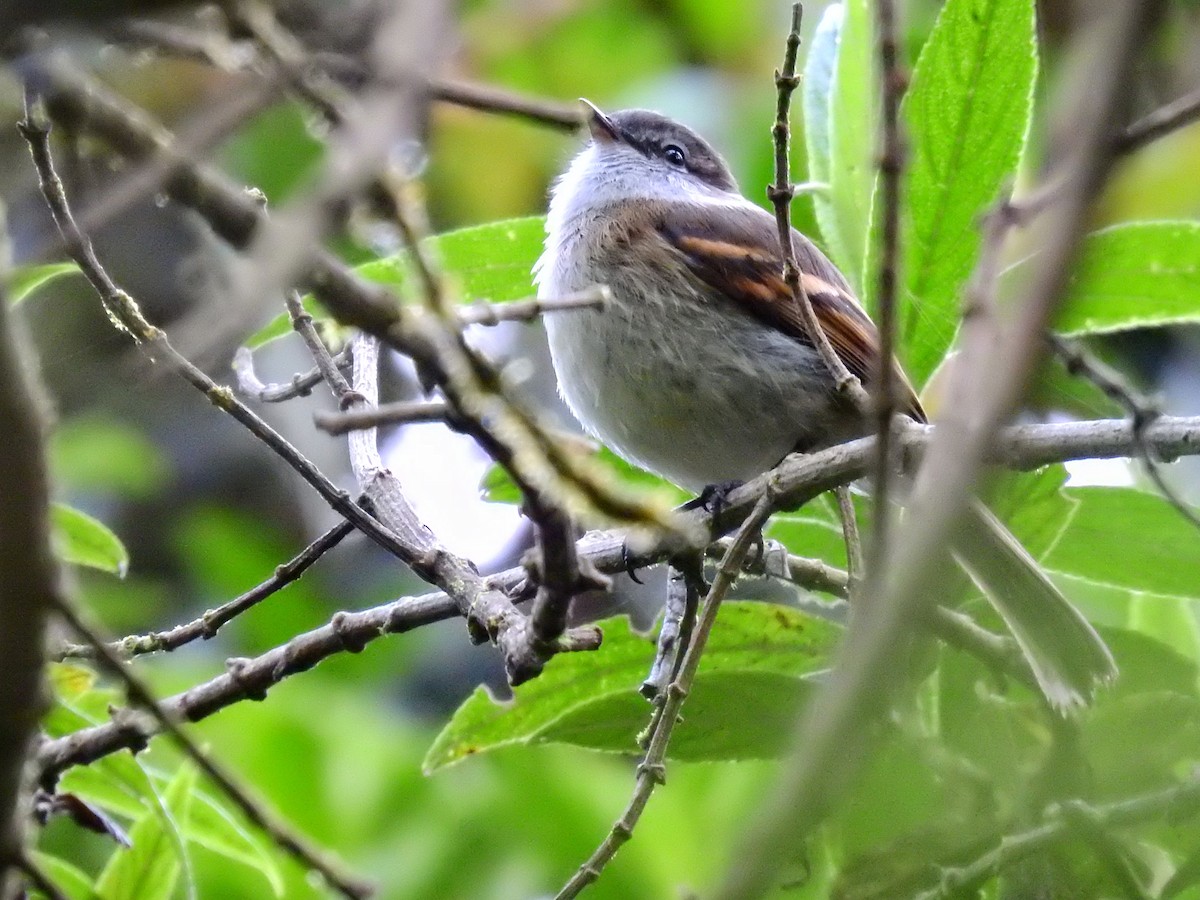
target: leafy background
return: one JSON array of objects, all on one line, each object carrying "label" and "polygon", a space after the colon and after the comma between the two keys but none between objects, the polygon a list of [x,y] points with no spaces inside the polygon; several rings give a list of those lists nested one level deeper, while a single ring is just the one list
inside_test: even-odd
[{"label": "leafy background", "polygon": [[[636,692],[653,650],[628,620],[644,626],[657,597],[625,585],[605,613],[605,648],[593,655],[560,657],[510,705],[497,705],[480,682],[502,691],[491,651],[469,647],[458,622],[387,640],[283,683],[264,704],[241,704],[196,727],[203,739],[295,824],[382,884],[384,897],[533,897],[557,886],[596,845],[632,788],[632,741],[649,711]],[[928,860],[951,864],[1064,795],[1101,802],[1173,782],[1200,758],[1200,540],[1163,501],[1134,484],[1081,486],[1054,467],[1003,479],[997,494],[1014,530],[1105,632],[1124,675],[1077,724],[1051,721],[1021,688],[1000,683],[974,659],[945,647],[910,662],[916,692],[888,723],[886,744],[846,804],[812,845],[795,851],[793,896],[904,896],[935,877]],[[78,592],[116,634],[188,619],[258,583],[327,522],[327,513],[216,412],[131,361],[70,272],[26,269],[11,292],[29,319],[61,412],[52,459],[64,503],[55,514],[61,556],[75,564]],[[1017,0],[909,3],[904,52],[915,73],[905,109],[911,142],[901,316],[904,362],[936,406],[938,366],[953,336],[957,298],[977,250],[977,217],[1007,183],[1026,183],[1046,137],[1039,113],[1056,89],[1068,4]],[[760,198],[770,175],[771,69],[781,51],[786,5],[689,0],[547,4],[477,0],[463,8],[454,68],[462,74],[549,96],[657,107],[695,125],[726,152],[747,194]],[[671,774],[629,844],[591,892],[594,897],[662,897],[711,885],[726,865],[731,840],[775,775],[786,725],[827,662],[838,624],[794,610],[745,602],[725,610],[673,751]],[[1192,322],[1200,318],[1200,129],[1191,128],[1127,160],[1100,204],[1060,327],[1074,336],[1108,335],[1096,348],[1160,387],[1180,412],[1198,395]],[[66,775],[61,786],[105,812],[132,849],[57,819],[43,833],[40,857],[71,897],[322,896],[164,745],[139,757],[121,754]],[[437,107],[423,174],[440,255],[468,300],[527,296],[547,184],[575,144],[528,124]],[[838,14],[813,1],[806,8],[806,83],[796,102],[797,174],[830,186],[795,205],[796,225],[817,237],[869,300],[874,185],[868,3],[848,0]],[[200,342],[194,332],[222,257],[192,225],[148,208],[98,237],[105,259],[138,295],[154,296],[152,277],[175,288],[154,312],[222,372],[230,348],[256,330],[264,368],[281,378],[305,365],[290,338],[271,341],[270,311],[239,333]],[[166,694],[213,676],[229,655],[253,655],[326,620],[334,609],[367,606],[420,588],[364,542],[352,542],[299,582],[205,644],[138,664]],[[322,152],[303,111],[286,103],[263,114],[218,149],[220,164],[279,203],[303,188]],[[229,87],[222,77],[189,63],[109,59],[125,90],[170,121]],[[1199,71],[1197,5],[1176,1],[1162,46],[1148,49],[1146,109],[1185,90]],[[1186,863],[1200,848],[1193,829],[1161,823],[1138,831],[1118,850],[1158,888],[1179,871],[1177,896],[1197,897]],[[118,696],[79,665],[54,668],[57,702],[45,725],[55,735],[104,718]],[[798,553],[845,565],[833,510],[822,501],[776,519],[770,534]],[[1085,848],[1068,844],[1049,859],[1062,885],[1102,894],[1110,874]],[[529,394],[551,403],[538,331],[519,327],[492,339],[497,352],[534,361]],[[329,472],[344,467],[341,445],[308,433],[311,406],[271,412]],[[405,267],[362,233],[339,248],[374,278],[402,286]],[[1104,402],[1047,371],[1041,393],[1054,410],[1097,411]],[[37,239],[36,217],[15,178],[10,188],[17,251]],[[512,516],[490,543],[493,565],[511,564],[523,537]],[[493,473],[484,480],[491,501],[512,504],[512,489]],[[148,256],[184,261],[164,272],[138,263]],[[767,596],[768,585],[748,585],[746,600]],[[967,595],[965,608],[985,619],[988,611]],[[454,473],[474,491],[477,471]],[[418,431],[396,443],[424,447]],[[1010,889],[1038,872],[1016,871]],[[412,389],[399,369],[396,393]]]}]

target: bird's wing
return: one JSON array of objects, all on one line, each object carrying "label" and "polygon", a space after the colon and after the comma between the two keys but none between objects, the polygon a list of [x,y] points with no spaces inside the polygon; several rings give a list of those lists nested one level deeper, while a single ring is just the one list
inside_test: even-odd
[{"label": "bird's wing", "polygon": [[[783,265],[774,218],[767,211],[751,206],[722,207],[721,216],[713,216],[710,209],[689,203],[658,205],[651,220],[656,233],[681,255],[690,270],[701,280],[757,318],[804,343],[812,344],[798,305],[782,277]],[[866,384],[874,377],[874,361],[878,353],[878,335],[874,324],[858,302],[842,274],[808,238],[792,229],[793,245],[803,285],[818,321],[835,351],[850,372]],[[897,363],[892,363],[899,385],[900,409],[918,421],[927,420],[913,389]]]}]

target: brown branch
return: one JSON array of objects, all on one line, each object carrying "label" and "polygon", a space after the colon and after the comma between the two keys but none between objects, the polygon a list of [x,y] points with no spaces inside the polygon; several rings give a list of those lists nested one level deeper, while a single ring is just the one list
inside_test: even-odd
[{"label": "brown branch", "polygon": [[431,96],[438,101],[481,111],[513,116],[561,130],[570,131],[578,130],[584,123],[583,115],[577,103],[567,104],[521,94],[494,86],[449,79],[439,79],[431,82],[429,86]]},{"label": "brown branch", "polygon": [[1114,144],[1114,152],[1118,154],[1129,154],[1166,135],[1200,120],[1200,88],[1162,107],[1130,125],[1118,136]]},{"label": "brown branch", "polygon": [[[576,551],[576,527],[561,497],[523,462],[535,447],[552,467],[567,460],[558,445],[531,416],[507,398],[496,369],[466,342],[440,272],[435,267],[420,227],[424,225],[405,205],[398,185],[391,211],[413,261],[440,356],[425,369],[434,373],[450,406],[453,420],[461,429],[472,435],[485,452],[504,467],[522,493],[524,511],[535,526],[538,553],[536,571],[538,587],[533,609],[527,622],[510,604],[495,614],[507,625],[511,639],[506,663],[518,660],[523,668],[508,670],[514,684],[539,674],[546,661],[561,650],[599,647],[600,635],[595,628],[589,640],[580,629],[572,639],[563,641],[571,599],[583,591],[608,588],[608,580],[579,561]],[[485,416],[480,411],[486,407],[491,413]]]},{"label": "brown branch", "polygon": [[794,193],[790,180],[789,143],[790,139],[789,113],[791,97],[800,82],[796,69],[803,9],[802,3],[796,2],[792,8],[792,20],[782,67],[774,73],[777,95],[776,115],[772,130],[774,145],[774,183],[768,186],[767,194],[774,208],[780,246],[784,262],[783,277],[800,312],[805,326],[839,393],[860,410],[868,409],[868,398],[857,378],[851,374],[833,348],[818,320],[802,283],[792,240],[792,229],[790,221],[790,203]]},{"label": "brown branch", "polygon": [[[505,594],[488,588],[471,563],[442,548],[418,519],[381,464],[376,465],[364,489],[379,519],[370,516],[343,491],[338,491],[315,467],[224,388],[220,388],[170,346],[164,333],[146,323],[134,301],[111,280],[73,218],[50,155],[48,126],[29,117],[21,128],[30,145],[43,187],[43,192],[70,253],[102,299],[113,320],[147,346],[153,355],[167,360],[172,367],[291,463],[337,510],[367,534],[408,564],[416,574],[453,595],[475,641],[490,639],[502,650],[509,679],[514,685],[537,675],[550,655],[560,650],[595,649],[600,635],[594,627],[565,634],[558,641],[531,638],[527,621]],[[380,523],[404,527],[403,535]],[[485,436],[491,433],[477,420]]]},{"label": "brown branch", "polygon": [[[244,249],[258,230],[269,222],[259,204],[220,174],[180,152],[168,133],[138,109],[93,81],[86,80],[63,57],[51,57],[37,73],[52,114],[108,142],[117,152],[137,160],[156,157],[172,171],[165,190],[174,200],[195,210],[210,223],[216,233],[236,248]],[[379,336],[389,346],[411,357],[431,382],[453,390],[443,366],[446,333],[403,305],[384,286],[364,281],[335,256],[317,245],[308,254],[301,285],[316,294],[340,321]],[[506,467],[520,461],[532,469],[531,479],[570,492],[580,505],[607,519],[658,529],[674,527],[673,520],[654,504],[614,491],[601,476],[564,449],[528,416],[519,413],[505,425],[528,442],[528,451],[496,459]],[[482,441],[488,430],[479,416],[461,418],[459,425]],[[477,354],[469,354],[456,375],[466,378],[482,376]],[[487,391],[483,397],[447,396],[458,408],[488,406]]]},{"label": "brown branch", "polygon": [[[199,639],[210,640],[227,623],[301,577],[306,570],[354,530],[353,524],[343,520],[319,537],[292,559],[276,568],[272,576],[249,591],[187,623],[179,625],[168,630],[128,636],[109,643],[110,652],[123,659],[158,652],[168,652]],[[66,644],[53,657],[60,661],[67,658],[92,658],[94,650],[87,644]]]},{"label": "brown branch", "polygon": [[[314,387],[324,380],[321,371],[315,367],[310,371],[294,375],[288,382],[267,384],[260,380],[255,371],[252,351],[245,347],[239,347],[235,354],[232,366],[237,382],[237,390],[244,396],[255,401],[267,403],[276,403],[310,395]],[[342,351],[334,356],[335,365],[340,369],[348,367],[350,363],[348,352]]]},{"label": "brown branch", "polygon": [[1024,832],[1005,836],[991,849],[970,863],[942,871],[939,885],[916,896],[918,900],[945,900],[966,895],[1003,870],[1037,852],[1053,846],[1069,836],[1074,821],[1083,816],[1098,827],[1121,828],[1164,817],[1177,825],[1185,817],[1193,817],[1200,812],[1200,778],[1194,777],[1178,785],[1092,808],[1081,801],[1053,805],[1048,811],[1043,822]]},{"label": "brown branch", "polygon": [[[851,588],[851,594],[858,595],[857,588],[863,579],[864,567],[862,544],[856,513],[849,486],[843,485],[834,490],[847,558],[847,570]],[[881,439],[886,436],[881,433]]]},{"label": "brown branch", "polygon": [[[60,596],[60,574],[51,547],[49,476],[46,467],[44,407],[37,392],[32,362],[21,348],[30,344],[18,337],[9,300],[0,287],[0,418],[5,432],[0,444],[0,581],[0,658],[3,662],[3,675],[0,679],[0,896],[8,897],[17,891],[9,870],[23,858],[25,812],[21,811],[25,766],[39,718],[46,706],[42,677],[43,651],[47,614]],[[8,249],[5,235],[0,232],[0,269],[7,269]]]},{"label": "brown branch", "polygon": [[284,81],[294,93],[318,111],[327,122],[333,125],[345,124],[345,110],[351,103],[351,98],[336,81],[314,65],[302,44],[280,24],[271,5],[257,0],[240,0],[240,2],[223,4],[222,11],[230,23],[239,27],[251,36],[261,51],[278,70]]},{"label": "brown branch", "polygon": [[[690,640],[695,621],[701,589],[705,587],[700,569],[693,563],[685,564],[673,562],[667,568],[667,587],[662,620],[656,644],[656,654],[649,673],[639,688],[641,694],[653,702],[663,702],[669,684],[675,678]],[[728,551],[728,543],[723,541],[711,544],[709,550],[716,552],[719,558],[724,558]]]},{"label": "brown branch", "polygon": [[[350,456],[356,479],[380,518],[409,539],[438,569],[442,580],[447,583],[468,586],[475,606],[459,607],[470,626],[479,621],[488,623],[487,629],[476,626],[474,637],[477,641],[493,634],[505,655],[506,671],[514,684],[537,675],[547,659],[560,649],[596,649],[601,638],[596,628],[578,629],[559,642],[566,624],[551,636],[544,631],[534,634],[526,617],[513,604],[506,593],[488,588],[472,563],[448,552],[417,516],[396,477],[383,463],[379,454],[375,429],[369,428],[350,432]],[[361,334],[353,342],[354,386],[338,398],[354,412],[370,412],[378,396],[378,342],[373,336]]]},{"label": "brown branch", "polygon": [[611,293],[606,286],[600,285],[555,298],[535,298],[504,303],[480,303],[460,307],[457,312],[457,320],[461,326],[474,325],[492,326],[511,321],[529,321],[551,312],[604,308],[611,300]]},{"label": "brown branch", "polygon": [[102,304],[116,327],[130,334],[148,356],[165,362],[171,369],[204,394],[216,406],[231,415],[293,468],[338,512],[378,544],[411,565],[415,562],[410,549],[331,482],[304,456],[224,387],[217,384],[173,348],[163,331],[149,324],[142,315],[137,303],[112,280],[96,256],[91,244],[74,219],[60,179],[55,171],[49,144],[49,124],[36,115],[34,104],[19,128],[29,145],[44,196],[70,256],[78,265],[99,296]]},{"label": "brown branch", "polygon": [[[324,659],[339,652],[358,652],[371,641],[387,634],[396,634],[459,615],[455,602],[444,593],[415,599],[409,598],[366,611],[337,613],[329,624],[300,635],[253,659],[234,658],[226,661],[226,673],[177,695],[158,701],[167,716],[177,721],[196,722],[242,700],[264,700],[269,689],[291,675],[309,670]],[[119,750],[141,747],[160,730],[156,721],[143,713],[127,712],[106,723],[85,728],[64,737],[43,742],[36,756],[38,775],[43,785],[50,788],[60,773],[71,766],[86,764]]]}]

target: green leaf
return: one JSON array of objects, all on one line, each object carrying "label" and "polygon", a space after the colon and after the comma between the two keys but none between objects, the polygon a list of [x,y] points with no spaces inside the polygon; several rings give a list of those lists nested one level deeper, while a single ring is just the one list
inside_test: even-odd
[{"label": "green leaf", "polygon": [[1091,234],[1083,241],[1080,258],[1070,279],[1067,297],[1054,328],[1065,334],[1093,334],[1200,321],[1200,222],[1136,222],[1114,226]]},{"label": "green leaf", "polygon": [[240,863],[261,874],[276,897],[282,897],[286,891],[278,856],[260,835],[246,826],[239,815],[234,813],[224,800],[205,790],[197,790],[182,832],[185,838],[231,861]]},{"label": "green leaf", "polygon": [[127,571],[129,560],[128,553],[119,539],[102,523],[80,511],[61,503],[56,503],[51,507],[56,555],[64,562],[99,569],[123,577]]},{"label": "green leaf", "polygon": [[1183,656],[1195,662],[1200,662],[1200,624],[1197,619],[1197,601],[1173,597],[1157,596],[1139,593],[1133,597],[1130,604],[1129,619],[1130,628],[1161,641]]},{"label": "green leaf", "polygon": [[[1172,774],[1181,759],[1195,759],[1200,753],[1200,700],[1195,695],[1162,690],[1120,696],[1099,704],[1083,723],[1082,737],[1091,774],[1100,790],[1109,795],[1128,795],[1159,787],[1173,780]],[[1130,752],[1130,747],[1138,747],[1136,754]],[[1152,734],[1155,738],[1148,742],[1145,737]]]},{"label": "green leaf", "polygon": [[828,7],[819,24],[806,62],[803,99],[810,180],[829,183],[829,193],[819,192],[813,195],[814,208],[826,247],[853,287],[861,292],[863,263],[875,167],[873,48],[870,7],[867,0],[848,0]]},{"label": "green leaf", "polygon": [[165,814],[149,809],[134,824],[129,833],[132,847],[115,852],[97,880],[97,888],[106,900],[170,900],[185,862],[181,829],[188,817],[198,770],[190,763],[184,762],[164,793]]},{"label": "green leaf", "polygon": [[[960,293],[976,259],[980,243],[979,218],[1015,170],[1029,131],[1037,66],[1034,5],[1032,0],[950,0],[944,6],[918,60],[903,108],[911,150],[903,187],[907,216],[898,303],[899,337],[910,375],[920,388],[948,350],[957,327]],[[874,298],[874,275],[868,273],[866,295]]]},{"label": "green leaf", "polygon": [[62,276],[79,272],[78,266],[73,262],[64,262],[40,265],[18,267],[9,274],[5,288],[10,305],[15,306],[48,283]]},{"label": "green leaf", "polygon": [[[484,301],[498,303],[529,297],[535,293],[531,269],[541,253],[545,234],[544,217],[528,217],[500,221],[461,229],[429,238],[424,245],[437,261],[441,270],[449,279],[458,299],[465,303]],[[402,298],[413,290],[414,278],[407,255],[402,253],[365,263],[355,268],[357,274],[368,280],[392,287]],[[286,313],[278,316],[248,339],[244,346],[255,349],[289,333],[293,329]],[[314,318],[325,319],[329,316],[314,298],[306,297],[303,304]]]},{"label": "green leaf", "polygon": [[1172,597],[1200,598],[1200,545],[1194,528],[1160,496],[1132,488],[1112,487],[1078,487],[1065,489],[1065,494],[1079,504],[1071,521],[1055,545],[1042,560],[1045,567],[1051,570],[1135,591]]},{"label": "green leaf", "polygon": [[55,696],[68,700],[76,698],[92,689],[96,683],[96,673],[91,669],[81,664],[60,662],[49,664],[48,669],[49,678]]},{"label": "green leaf", "polygon": [[[259,872],[267,881],[273,893],[280,897],[284,891],[283,875],[276,856],[258,834],[248,829],[221,797],[215,796],[203,786],[198,785],[192,791],[193,797],[187,820],[175,822],[182,838]],[[74,767],[64,774],[61,786],[107,812],[132,820],[138,820],[148,812],[161,813],[155,789],[166,786],[169,779],[165,774],[152,769],[143,770],[148,777],[143,788],[129,782],[128,777],[116,778],[111,768],[99,768],[94,764],[87,767]]]},{"label": "green leaf", "polygon": [[118,422],[97,417],[85,417],[65,422],[57,428],[52,438],[50,453],[54,473],[73,490],[115,492],[132,499],[147,499],[164,488],[170,477],[170,464],[160,447],[135,428]]},{"label": "green leaf", "polygon": [[[429,239],[426,246],[434,253],[443,273],[452,278],[460,300],[464,302],[486,301],[499,303],[529,297],[536,291],[532,282],[532,267],[541,253],[545,234],[544,217],[530,217],[495,222],[449,232]],[[366,263],[355,270],[369,280],[391,286],[401,293],[412,290],[410,267],[406,254],[398,255]]]},{"label": "green leaf", "polygon": [[[102,900],[87,873],[61,858],[34,850],[31,854],[33,860],[63,894],[71,900]],[[39,897],[44,896],[36,891],[31,896]]]},{"label": "green leaf", "polygon": [[[811,676],[826,666],[827,655],[839,636],[838,627],[783,606],[750,602],[727,602],[713,631],[686,708],[685,720],[678,728],[669,749],[673,758],[697,760],[761,758],[785,752],[786,736],[798,705],[807,693]],[[636,752],[635,737],[648,721],[652,707],[636,692],[654,660],[654,642],[631,631],[627,618],[621,617],[603,621],[604,645],[595,653],[559,654],[538,679],[516,688],[514,701],[499,705],[481,687],[460,707],[429,750],[423,766],[428,773],[477,753],[512,744],[563,742],[599,750]]]},{"label": "green leaf", "polygon": [[[845,8],[841,3],[835,3],[826,8],[811,39],[803,73],[802,96],[808,169],[808,176],[812,181],[829,183],[831,164],[830,106]],[[830,218],[827,226],[825,216],[832,216],[832,204],[822,197],[822,202],[817,204],[817,214],[825,240],[832,246],[837,232],[836,221]]]},{"label": "green leaf", "polygon": [[996,513],[1034,559],[1041,560],[1057,542],[1075,514],[1077,501],[1062,491],[1069,477],[1064,465],[1052,464],[1030,472],[1000,472],[990,480],[990,489],[987,493],[989,508]]}]

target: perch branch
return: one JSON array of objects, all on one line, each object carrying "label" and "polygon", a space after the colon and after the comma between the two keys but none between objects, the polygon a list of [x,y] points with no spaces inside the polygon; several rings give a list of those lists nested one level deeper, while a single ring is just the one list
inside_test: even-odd
[{"label": "perch branch", "polygon": [[[264,700],[269,688],[295,673],[307,671],[324,659],[341,652],[357,652],[384,635],[401,633],[460,614],[456,601],[444,592],[399,600],[360,612],[340,612],[326,625],[299,636],[255,658],[229,660],[227,673],[161,702],[179,720],[198,721],[244,699]],[[727,511],[722,511],[721,526],[734,529],[752,510],[770,483],[774,483],[780,509],[796,508],[840,483],[848,483],[866,475],[873,459],[874,438],[865,438],[809,455],[788,457],[778,468],[730,492]],[[1014,426],[1002,430],[991,448],[990,462],[1018,469],[1029,469],[1070,459],[1127,457],[1137,451],[1126,419]],[[50,779],[63,770],[142,743],[155,733],[154,724],[135,714],[120,727],[110,722],[42,743],[37,754],[38,770]],[[682,550],[660,544],[642,549],[627,549],[624,534],[608,532],[593,532],[580,540],[579,553],[600,572],[612,574],[656,564],[675,552],[702,551],[720,534],[713,531],[712,513],[697,509],[687,514],[689,532],[696,532],[695,542]],[[1161,458],[1200,454],[1200,418],[1162,417],[1146,428],[1145,438]],[[936,429],[909,423],[897,429],[898,456],[914,468]],[[511,593],[527,580],[525,568],[515,567],[485,579],[490,589]],[[800,585],[824,591],[837,577],[823,570],[812,583],[799,583],[803,568],[793,574]],[[979,642],[1004,656],[1004,644],[985,640]]]},{"label": "perch branch", "polygon": [[761,540],[761,528],[775,508],[774,497],[769,482],[750,515],[743,521],[719,566],[713,583],[702,603],[692,635],[677,673],[666,689],[663,701],[656,709],[645,756],[638,766],[634,791],[629,803],[603,842],[556,895],[556,900],[570,900],[599,878],[601,871],[630,838],[656,786],[665,782],[665,761],[667,748],[684,702],[691,689],[709,635],[715,623],[719,608],[740,570],[747,554],[756,541]]}]

